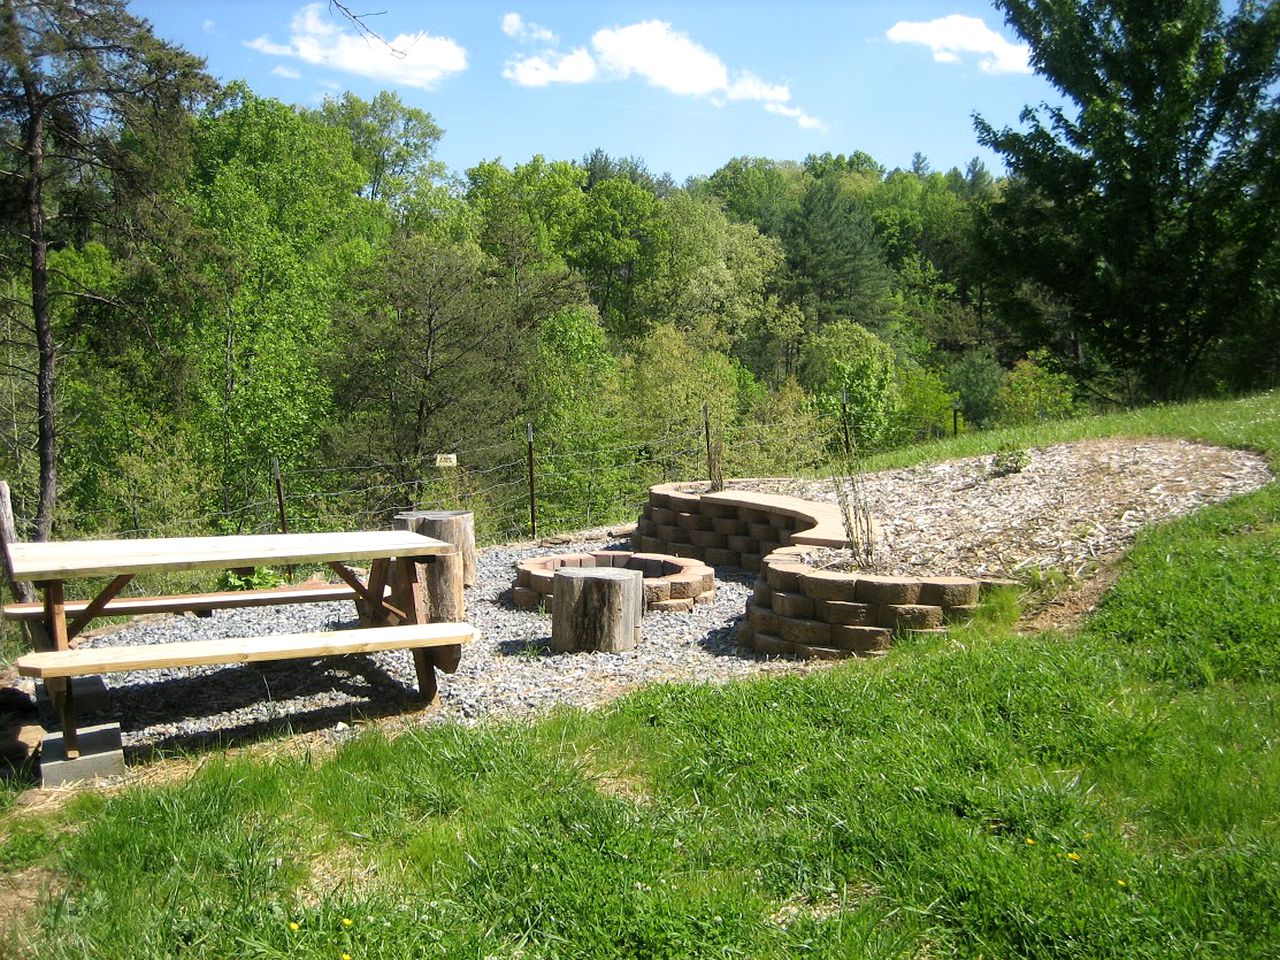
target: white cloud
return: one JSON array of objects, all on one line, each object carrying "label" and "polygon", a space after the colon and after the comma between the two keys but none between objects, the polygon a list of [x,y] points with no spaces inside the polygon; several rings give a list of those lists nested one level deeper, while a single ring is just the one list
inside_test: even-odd
[{"label": "white cloud", "polygon": [[[787,85],[769,83],[747,70],[731,71],[719,57],[664,21],[652,20],[598,30],[591,38],[595,56],[582,47],[565,56],[549,49],[536,56],[520,56],[506,62],[502,76],[521,86],[540,87],[555,83],[584,83],[600,78],[626,79],[635,75],[653,86],[677,95],[702,97],[718,108],[730,101],[759,102],[770,112],[793,119],[804,129],[825,129],[825,123],[788,104],[792,96]],[[536,25],[527,23],[516,13],[505,15],[501,27],[508,36],[525,40]]]},{"label": "white cloud", "polygon": [[1030,50],[1026,44],[1014,44],[987,26],[981,18],[954,14],[930,21],[898,21],[885,34],[894,43],[912,43],[929,47],[937,63],[962,63],[961,54],[979,54],[979,67],[984,73],[1032,73],[1029,61]]},{"label": "white cloud", "polygon": [[541,25],[525,21],[519,13],[512,12],[504,15],[501,21],[501,30],[509,37],[525,42],[535,42],[553,44],[558,43],[558,37],[553,31]]},{"label": "white cloud", "polygon": [[300,71],[281,65],[277,65],[272,69],[271,74],[288,79],[299,79],[301,75]]},{"label": "white cloud", "polygon": [[579,48],[567,55],[562,55],[552,52],[539,56],[519,58],[508,61],[503,70],[503,77],[523,87],[540,87],[555,83],[586,83],[596,78],[598,66],[586,48]]},{"label": "white cloud", "polygon": [[467,51],[451,38],[431,36],[426,30],[389,37],[386,44],[360,35],[343,24],[337,24],[325,16],[325,4],[316,1],[298,10],[292,21],[289,42],[284,44],[272,41],[266,35],[244,42],[246,46],[264,54],[291,57],[344,72],[407,86],[431,89],[443,78],[466,69]]},{"label": "white cloud", "polygon": [[725,91],[729,88],[728,70],[720,59],[663,21],[651,20],[619,28],[608,28],[597,31],[591,41],[604,67],[621,78],[637,74],[652,85],[680,95],[703,96]]},{"label": "white cloud", "polygon": [[202,23],[201,28],[203,33],[208,34],[213,34],[217,28],[214,20],[210,19],[205,19]]},{"label": "white cloud", "polygon": [[748,71],[740,71],[732,85],[726,91],[728,99],[733,100],[767,101],[784,102],[790,99],[790,93],[787,85],[775,85],[767,83]]},{"label": "white cloud", "polygon": [[767,102],[762,106],[766,111],[795,119],[797,123],[802,129],[811,130],[826,130],[826,123],[819,118],[810,115],[799,108],[776,102]]}]

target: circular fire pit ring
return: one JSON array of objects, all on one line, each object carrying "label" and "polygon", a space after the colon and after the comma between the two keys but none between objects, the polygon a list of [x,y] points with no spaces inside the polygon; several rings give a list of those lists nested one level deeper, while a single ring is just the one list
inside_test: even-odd
[{"label": "circular fire pit ring", "polygon": [[715,597],[714,571],[700,560],[661,554],[621,551],[596,551],[589,553],[558,554],[524,560],[516,564],[517,571],[512,590],[512,600],[517,608],[527,610],[548,609],[552,595],[555,570],[564,567],[615,567],[641,571],[643,576],[645,611],[690,612],[696,603],[710,603]]}]

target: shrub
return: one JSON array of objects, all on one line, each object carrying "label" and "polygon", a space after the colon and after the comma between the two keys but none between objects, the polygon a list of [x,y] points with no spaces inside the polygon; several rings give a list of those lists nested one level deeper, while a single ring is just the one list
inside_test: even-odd
[{"label": "shrub", "polygon": [[994,399],[996,421],[1003,426],[1015,426],[1046,419],[1066,419],[1075,412],[1072,380],[1067,374],[1050,369],[1051,359],[1047,351],[1037,349],[1025,359],[1017,362],[1013,370],[1008,373]]}]

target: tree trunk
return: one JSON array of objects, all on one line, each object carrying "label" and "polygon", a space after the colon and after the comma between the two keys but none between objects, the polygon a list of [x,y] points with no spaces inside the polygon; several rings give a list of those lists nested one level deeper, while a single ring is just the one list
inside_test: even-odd
[{"label": "tree trunk", "polygon": [[[466,618],[464,583],[464,554],[459,548],[452,553],[434,556],[422,568],[423,598],[428,622],[464,622]],[[460,644],[431,649],[428,653],[435,667],[446,673],[455,673],[461,660],[462,648]],[[397,515],[393,520],[395,528],[431,535],[421,528],[419,514],[414,511]],[[460,523],[455,529],[460,532],[465,529]],[[472,555],[474,559],[474,544],[472,538]],[[465,517],[470,520],[471,514],[466,512]]]},{"label": "tree trunk", "polygon": [[396,515],[395,520],[397,528],[410,530],[417,533],[453,544],[461,553],[463,565],[463,581],[466,586],[473,586],[476,581],[476,552],[474,528],[474,514],[469,511],[441,511],[408,511]]},{"label": "tree trunk", "polygon": [[552,648],[558,652],[588,651],[623,652],[634,648],[643,611],[643,576],[641,571],[621,568],[577,568],[561,567],[554,574],[552,609]]},{"label": "tree trunk", "polygon": [[25,196],[30,256],[31,302],[38,354],[37,394],[38,412],[39,499],[33,538],[38,541],[48,540],[51,534],[56,500],[56,436],[55,391],[56,351],[49,305],[43,188],[45,175],[43,133],[44,105],[26,63],[22,67],[22,79],[29,118],[24,142],[27,164]]}]

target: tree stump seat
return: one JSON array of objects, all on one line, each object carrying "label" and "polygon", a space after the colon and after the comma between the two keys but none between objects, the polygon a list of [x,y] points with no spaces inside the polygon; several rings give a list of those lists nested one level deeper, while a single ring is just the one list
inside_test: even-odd
[{"label": "tree stump seat", "polygon": [[623,652],[633,649],[640,638],[643,606],[643,576],[639,570],[609,567],[602,568],[562,567],[555,572],[552,611],[552,648],[557,652]]}]

